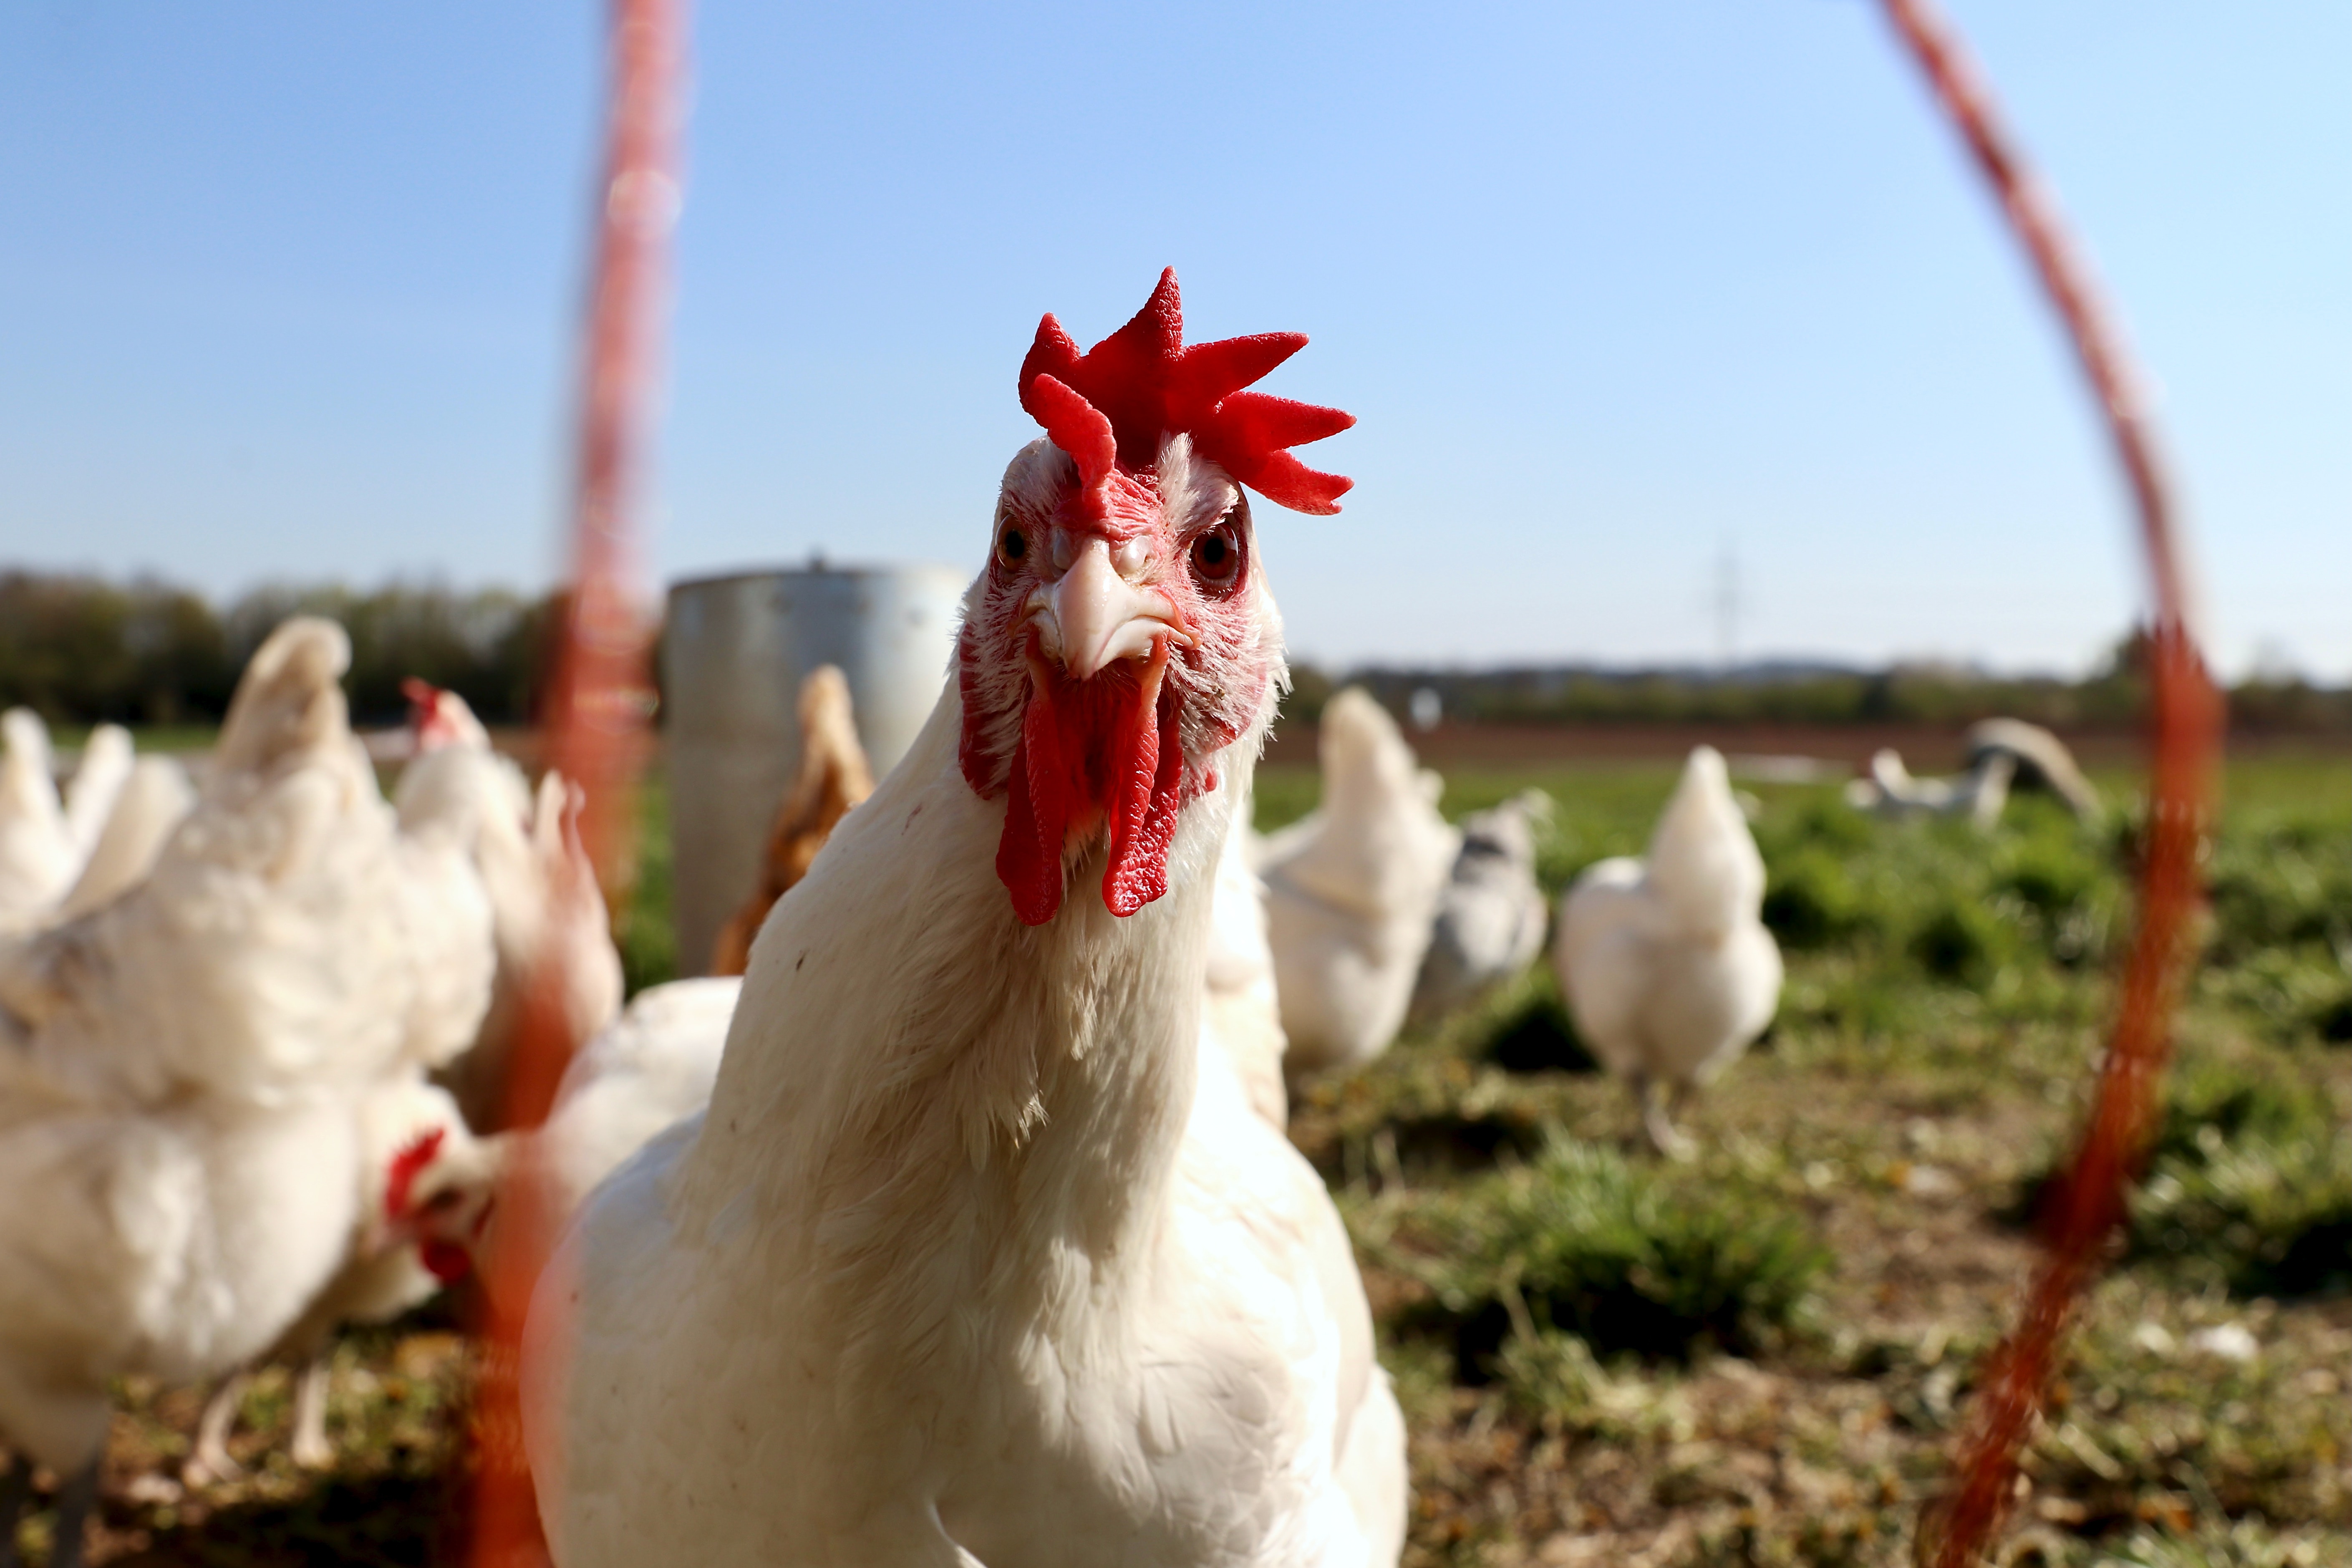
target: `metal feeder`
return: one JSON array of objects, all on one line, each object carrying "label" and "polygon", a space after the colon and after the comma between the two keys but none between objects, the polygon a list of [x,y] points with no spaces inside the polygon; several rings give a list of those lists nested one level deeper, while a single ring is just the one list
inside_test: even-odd
[{"label": "metal feeder", "polygon": [[799,763],[798,691],[804,676],[827,662],[842,668],[851,691],[858,736],[878,777],[887,773],[910,746],[939,699],[950,657],[968,574],[936,565],[830,567],[820,560],[803,569],[754,572],[680,582],[669,588],[662,654],[665,697],[665,748],[674,858],[674,920],[680,974],[704,973],[717,931],[750,891],[776,805]]}]

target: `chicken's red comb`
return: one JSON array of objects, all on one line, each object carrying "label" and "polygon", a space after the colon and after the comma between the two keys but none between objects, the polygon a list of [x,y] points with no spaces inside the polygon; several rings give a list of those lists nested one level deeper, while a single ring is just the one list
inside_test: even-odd
[{"label": "chicken's red comb", "polygon": [[1336,513],[1351,479],[1311,469],[1286,449],[1345,431],[1355,417],[1339,410],[1242,390],[1265,376],[1307,342],[1304,333],[1267,333],[1183,346],[1177,277],[1171,267],[1136,317],[1083,354],[1052,313],[1045,315],[1019,372],[1021,405],[1078,464],[1086,489],[1098,489],[1115,463],[1138,471],[1151,467],[1163,435],[1188,432],[1197,451],[1219,463],[1233,478],[1282,506],[1319,516]]},{"label": "chicken's red comb", "polygon": [[445,1140],[446,1129],[436,1127],[420,1133],[396,1152],[388,1169],[384,1205],[387,1219],[397,1221],[406,1215],[415,1180],[436,1159]]}]

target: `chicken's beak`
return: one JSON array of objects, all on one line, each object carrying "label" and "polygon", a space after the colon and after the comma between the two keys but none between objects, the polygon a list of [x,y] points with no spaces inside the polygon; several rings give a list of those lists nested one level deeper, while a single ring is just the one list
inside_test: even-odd
[{"label": "chicken's beak", "polygon": [[1156,639],[1170,635],[1175,641],[1192,642],[1171,601],[1160,591],[1129,583],[1114,564],[1108,542],[1097,537],[1087,539],[1063,576],[1048,588],[1041,588],[1034,600],[1045,654],[1058,658],[1070,679],[1084,680],[1120,659],[1150,656]]}]

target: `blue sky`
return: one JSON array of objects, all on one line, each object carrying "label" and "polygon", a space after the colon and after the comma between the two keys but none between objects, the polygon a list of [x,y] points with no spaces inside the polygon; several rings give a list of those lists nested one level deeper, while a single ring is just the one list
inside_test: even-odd
[{"label": "blue sky", "polygon": [[[650,568],[660,577],[799,558],[981,560],[995,476],[1033,429],[1013,401],[1013,371],[1043,310],[1090,342],[1133,311],[1163,263],[1179,267],[1194,337],[1293,328],[1316,340],[1268,388],[1350,408],[1361,425],[1307,455],[1359,480],[1338,520],[1262,510],[1265,552],[1299,654],[1328,661],[1708,658],[1717,646],[1711,589],[1727,553],[1738,563],[1741,653],[1969,657],[2004,667],[2080,668],[2115,636],[2140,598],[2120,489],[2069,360],[1987,203],[1866,0],[1719,0],[1451,8],[1367,5],[810,8],[704,0]],[[11,0],[0,25],[0,561],[163,573],[224,593],[271,577],[544,583],[566,494],[569,386],[595,142],[601,7],[574,2]],[[2352,6],[1950,0],[2105,278],[2160,392],[2225,668],[2267,658],[2352,677]]]}]

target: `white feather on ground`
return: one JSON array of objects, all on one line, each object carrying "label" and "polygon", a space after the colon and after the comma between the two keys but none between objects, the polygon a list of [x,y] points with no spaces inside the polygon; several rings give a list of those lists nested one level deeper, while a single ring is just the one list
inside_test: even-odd
[{"label": "white feather on ground", "polygon": [[1655,828],[1646,859],[1603,859],[1580,875],[1563,898],[1554,957],[1562,991],[1580,1034],[1600,1061],[1634,1088],[1652,1142],[1664,1152],[1687,1154],[1692,1145],[1675,1126],[1664,1095],[1679,1100],[1722,1071],[1767,1027],[1775,1011],[1783,972],[1777,944],[1759,919],[1766,871],[1746,821],[1730,790],[1722,758],[1712,747],[1696,748]]},{"label": "white feather on ground", "polygon": [[1536,879],[1537,827],[1551,815],[1551,798],[1538,790],[1528,790],[1486,811],[1470,814],[1461,823],[1461,847],[1439,900],[1430,943],[1417,980],[1410,1018],[1415,1025],[1433,1022],[1474,1002],[1483,992],[1523,972],[1541,952],[1549,923],[1549,905]]},{"label": "white feather on ground", "polygon": [[1422,771],[1392,719],[1360,687],[1336,693],[1323,710],[1320,730],[1323,800],[1315,813],[1265,838],[1260,858],[1283,1025],[1287,1039],[1286,1076],[1360,1065],[1386,1049],[1405,1020],[1440,896],[1458,851],[1459,837],[1434,807],[1442,782]]}]

